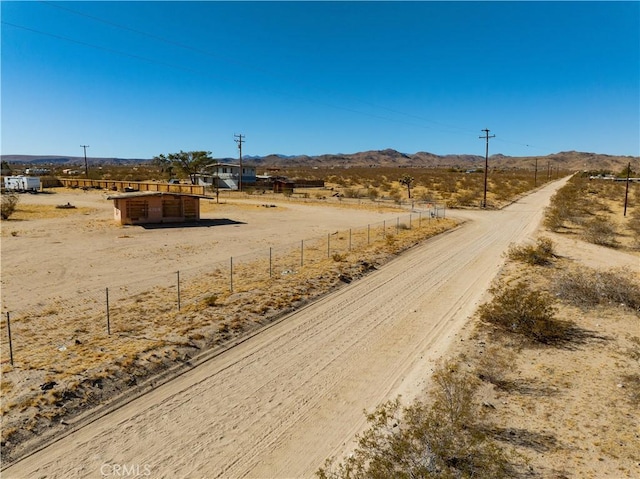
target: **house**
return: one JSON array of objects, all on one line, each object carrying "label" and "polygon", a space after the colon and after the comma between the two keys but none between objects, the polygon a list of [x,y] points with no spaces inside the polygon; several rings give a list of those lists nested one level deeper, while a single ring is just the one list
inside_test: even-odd
[{"label": "house", "polygon": [[200,207],[199,200],[204,196],[173,192],[141,191],[122,193],[111,195],[106,199],[114,201],[114,219],[121,224],[145,224],[172,223],[192,221],[198,221],[200,217]]},{"label": "house", "polygon": [[[221,163],[204,166],[205,173],[198,175],[198,184],[207,187],[236,190],[240,188],[240,165],[236,164]],[[242,186],[256,185],[256,167],[242,165]]]}]

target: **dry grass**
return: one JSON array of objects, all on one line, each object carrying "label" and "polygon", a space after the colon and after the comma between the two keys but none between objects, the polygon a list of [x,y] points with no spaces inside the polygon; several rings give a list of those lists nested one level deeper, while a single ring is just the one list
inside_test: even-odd
[{"label": "dry grass", "polygon": [[[348,199],[356,198],[363,202],[367,199],[384,200],[393,203],[429,202],[443,204],[450,208],[465,207],[481,207],[484,185],[484,176],[482,172],[471,173],[455,168],[444,169],[440,168],[411,168],[410,173],[414,180],[412,187],[412,199],[408,199],[407,188],[397,180],[407,173],[406,169],[389,167],[377,168],[333,168],[329,170],[302,168],[293,168],[286,170],[289,176],[316,180],[323,179],[330,195],[310,192],[308,197],[318,197],[327,199],[332,194],[337,193]],[[534,188],[534,172],[523,170],[491,170],[488,179],[487,206],[491,208],[499,208],[508,204],[521,195]],[[537,185],[539,186],[550,180],[538,174]]]},{"label": "dry grass", "polygon": [[[251,257],[234,265],[234,289],[229,291],[229,270],[225,267],[189,275],[181,280],[181,310],[177,308],[176,284],[159,284],[151,289],[137,290],[125,287],[109,291],[111,336],[107,334],[104,296],[85,296],[76,300],[59,298],[42,302],[37,310],[26,311],[11,318],[15,367],[9,366],[6,324],[2,322],[2,354],[3,430],[4,454],[9,453],[15,444],[31,438],[55,419],[67,418],[165,369],[188,360],[200,351],[219,345],[268,323],[280,315],[364,274],[403,250],[456,225],[452,220],[420,220],[416,219],[410,229],[398,222],[369,230],[340,231],[328,236],[329,248],[324,239],[305,242],[303,259],[299,250],[278,251],[272,258],[270,277],[268,257]],[[56,383],[52,390],[43,391],[40,386],[51,381]],[[27,417],[28,427],[20,426]]]},{"label": "dry grass", "polygon": [[62,208],[58,208],[54,205],[31,204],[19,203],[15,212],[8,221],[9,223],[21,221],[25,221],[35,219],[51,219],[62,218],[79,215],[83,215],[91,213],[95,210],[91,208],[83,207],[78,207],[70,209]]},{"label": "dry grass", "polygon": [[[637,410],[640,387],[640,339],[628,331],[638,331],[638,312],[607,300],[578,307],[559,298],[556,304],[555,320],[572,323],[563,341],[534,345],[511,333],[477,324],[457,349],[469,369],[474,371],[485,383],[484,392],[479,399],[485,407],[488,431],[506,448],[524,457],[531,477],[629,478],[637,476],[640,459],[640,440]],[[552,291],[556,278],[565,276],[568,271],[582,271],[580,266],[567,259],[556,258],[546,268],[519,262],[509,262],[500,280],[513,285],[525,278],[530,286],[539,291]],[[637,290],[640,279],[628,271],[624,280],[636,285],[623,290]],[[596,272],[590,270],[585,281],[590,284],[599,283]]]},{"label": "dry grass", "polygon": [[630,183],[626,216],[623,215],[624,208],[625,188],[624,182],[616,182],[597,180],[589,180],[586,176],[575,175],[567,185],[557,192],[546,212],[545,225],[551,230],[559,233],[573,236],[594,244],[621,249],[632,252],[640,252],[640,244],[638,233],[638,219],[640,215],[640,183]]}]

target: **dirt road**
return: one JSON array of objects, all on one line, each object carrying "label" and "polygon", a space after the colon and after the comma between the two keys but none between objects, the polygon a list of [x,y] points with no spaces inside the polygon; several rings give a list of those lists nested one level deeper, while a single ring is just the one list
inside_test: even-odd
[{"label": "dirt road", "polygon": [[409,252],[378,271],[301,310],[262,333],[3,471],[4,478],[53,477],[117,477],[135,470],[140,477],[238,478],[243,477],[281,478],[288,477],[310,477],[328,456],[342,453],[357,432],[365,426],[363,409],[371,410],[380,403],[401,393],[407,401],[422,391],[434,362],[446,349],[481,300],[504,260],[503,253],[510,243],[522,241],[535,232],[550,196],[562,182],[548,186],[501,211],[456,213],[469,219],[461,228],[435,238]]}]

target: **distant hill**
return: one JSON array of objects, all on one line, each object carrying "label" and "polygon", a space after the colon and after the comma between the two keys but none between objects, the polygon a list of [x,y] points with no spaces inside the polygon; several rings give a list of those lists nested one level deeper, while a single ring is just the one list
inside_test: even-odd
[{"label": "distant hill", "polygon": [[[71,156],[45,155],[1,155],[1,161],[5,161],[9,163],[39,165],[84,165],[84,156],[79,157]],[[87,163],[91,165],[101,164],[104,165],[116,165],[137,164],[151,160],[147,159],[132,159],[110,158],[101,158],[87,157]]]},{"label": "distant hill", "polygon": [[[421,167],[466,168],[484,167],[485,157],[478,155],[438,155],[427,152],[419,152],[412,154],[403,153],[392,149],[385,149],[346,154],[328,154],[312,156],[304,155],[290,156],[275,154],[264,156],[247,156],[243,158],[246,164],[261,167],[285,168],[290,167],[316,167],[320,168],[343,167]],[[536,157],[510,157],[499,154],[490,156],[490,168],[522,168],[533,169],[537,159],[539,170],[549,167],[572,171],[585,170],[600,170],[621,171],[630,161],[636,172],[640,167],[640,157],[623,156],[571,151]],[[84,157],[76,157],[49,155],[42,156],[28,155],[2,155],[1,160],[10,163],[38,165],[84,165]],[[151,161],[146,159],[96,158],[88,156],[87,161],[90,165],[133,165]],[[221,162],[237,163],[237,158],[222,158]]]}]

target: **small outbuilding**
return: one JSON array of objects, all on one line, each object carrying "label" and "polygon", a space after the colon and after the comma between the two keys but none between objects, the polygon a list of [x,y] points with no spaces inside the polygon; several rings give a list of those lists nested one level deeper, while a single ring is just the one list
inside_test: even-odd
[{"label": "small outbuilding", "polygon": [[200,205],[199,200],[203,196],[173,192],[137,191],[110,195],[107,199],[114,201],[114,219],[121,224],[152,224],[196,221],[200,220]]}]

